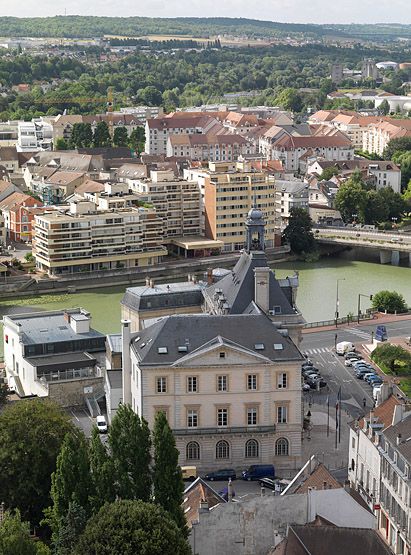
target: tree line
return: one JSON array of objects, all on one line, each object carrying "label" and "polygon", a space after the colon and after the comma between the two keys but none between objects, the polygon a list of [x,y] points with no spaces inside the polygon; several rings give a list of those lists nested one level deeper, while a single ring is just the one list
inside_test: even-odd
[{"label": "tree line", "polygon": [[143,152],[145,143],[145,133],[143,127],[136,127],[129,135],[126,126],[118,126],[114,128],[113,137],[111,136],[109,127],[105,120],[97,123],[94,132],[90,123],[77,123],[73,125],[72,133],[70,139],[58,138],[55,147],[56,150],[61,150],[96,147],[128,147],[138,153]]},{"label": "tree line", "polygon": [[[87,439],[84,435],[55,404],[47,400],[26,401],[6,407],[0,416],[0,465],[2,469],[0,496],[7,510],[4,522],[0,524],[0,552],[6,555],[15,555],[19,540],[30,546],[27,555],[84,555],[98,553],[118,553],[119,545],[125,544],[124,553],[149,553],[154,555],[179,553],[183,555],[191,553],[187,543],[188,530],[181,505],[184,488],[175,440],[164,413],[157,413],[152,432],[145,420],[134,413],[129,406],[120,405],[110,427],[106,445],[102,442],[96,426],[93,430],[91,439]],[[29,533],[34,525],[43,542],[33,542]],[[9,546],[9,551],[2,550],[3,545]]]}]

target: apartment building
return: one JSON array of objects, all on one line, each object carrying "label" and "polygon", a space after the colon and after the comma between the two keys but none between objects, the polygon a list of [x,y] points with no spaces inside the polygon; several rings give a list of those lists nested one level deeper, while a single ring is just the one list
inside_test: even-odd
[{"label": "apartment building", "polygon": [[205,235],[210,239],[222,241],[226,252],[240,250],[244,247],[245,225],[245,217],[255,204],[258,208],[264,212],[266,224],[265,241],[265,247],[273,247],[277,245],[276,238],[275,186],[274,178],[264,170],[258,170],[245,160],[235,162],[209,162],[208,168],[191,168],[185,171],[185,177],[198,182],[202,198],[202,223]]},{"label": "apartment building", "polygon": [[140,207],[114,210],[99,210],[94,202],[86,200],[72,201],[67,209],[56,210],[35,216],[35,222],[33,242],[33,252],[38,270],[54,275],[67,273],[86,272],[154,265],[161,261],[162,257],[167,254],[167,249],[162,245],[163,237],[162,221],[153,209]]},{"label": "apartment building", "polygon": [[197,236],[201,235],[200,215],[200,204],[201,194],[197,181],[184,179],[175,177],[174,172],[169,170],[156,170],[150,172],[150,177],[133,180],[131,186],[131,190],[139,194],[141,199],[151,204],[159,217],[163,222],[163,231],[165,240],[175,237],[190,236]]},{"label": "apartment building", "polygon": [[181,113],[170,114],[166,116],[146,120],[145,131],[146,140],[145,147],[145,152],[149,154],[167,154],[167,145],[169,136],[174,135],[186,135],[205,134],[210,132],[215,134],[219,131],[223,130],[223,126],[212,116],[199,113]]},{"label": "apartment building", "polygon": [[173,135],[169,136],[167,146],[167,157],[185,157],[195,161],[228,161],[237,160],[240,156],[245,155],[254,154],[256,149],[254,144],[241,135],[224,133],[216,135],[207,134],[187,135]]},{"label": "apartment building", "polygon": [[39,150],[52,150],[53,127],[50,123],[40,118],[27,122],[18,122],[18,131],[17,150],[20,152],[29,152]]},{"label": "apartment building", "polygon": [[293,208],[300,208],[308,210],[309,202],[309,185],[302,181],[292,180],[294,181],[276,180],[275,185],[275,203],[277,215],[277,220],[282,231],[286,227]]},{"label": "apartment building", "polygon": [[4,222],[4,218],[0,213],[0,244],[1,246],[5,246],[6,242],[6,230]]},{"label": "apartment building", "polygon": [[11,240],[21,241],[30,241],[32,233],[32,221],[33,219],[31,210],[42,206],[42,203],[33,197],[20,192],[14,192],[0,202],[0,212],[3,215],[7,238]]},{"label": "apartment building", "polygon": [[20,397],[35,395],[41,397],[49,397],[65,406],[84,405],[85,387],[89,388],[89,393],[104,383],[99,368],[104,359],[105,336],[90,327],[91,318],[90,313],[80,307],[61,311],[54,311],[12,315],[3,317],[5,365],[7,381],[13,386]]},{"label": "apartment building", "polygon": [[391,140],[404,137],[411,137],[411,119],[389,119],[370,125],[367,131],[364,135],[363,142],[363,150],[371,153],[375,153],[381,156]]}]

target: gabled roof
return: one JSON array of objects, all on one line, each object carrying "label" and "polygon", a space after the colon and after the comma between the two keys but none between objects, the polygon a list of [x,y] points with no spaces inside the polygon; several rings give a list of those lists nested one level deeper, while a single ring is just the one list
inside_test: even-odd
[{"label": "gabled roof", "polygon": [[217,505],[222,503],[226,503],[225,499],[218,493],[206,482],[199,476],[195,481],[188,485],[184,492],[184,499],[182,506],[188,526],[191,528],[193,522],[199,521],[199,511],[202,503],[206,503],[208,510],[210,510]]},{"label": "gabled roof", "polygon": [[[406,460],[409,465],[411,462],[411,414],[408,414],[403,420],[396,424],[388,427],[383,431],[383,434],[386,438],[395,448]],[[400,439],[398,442],[398,436]]]},{"label": "gabled roof", "polygon": [[341,488],[342,486],[331,474],[325,466],[320,462],[316,468],[304,482],[300,484],[298,488],[293,493],[303,493],[307,492],[310,488],[319,490],[324,489],[332,489]]},{"label": "gabled roof", "polygon": [[[212,302],[216,290],[221,290],[228,305],[228,314],[243,314],[251,301],[255,299],[255,280],[254,269],[258,267],[267,267],[268,263],[265,253],[255,251],[250,253],[244,252],[231,272],[215,284],[211,285],[204,290],[204,295]],[[276,279],[273,271],[271,270],[269,280],[270,296],[269,305],[271,307],[277,306],[281,307],[281,314],[294,314],[296,313],[280,286]]]},{"label": "gabled roof", "polygon": [[[178,364],[193,353],[204,348],[208,350],[213,345],[229,348],[240,349],[260,358],[267,363],[276,361],[281,362],[288,360],[302,360],[302,355],[289,337],[285,337],[280,334],[271,320],[266,315],[227,315],[217,316],[206,314],[184,314],[167,316],[150,326],[138,332],[137,337],[132,340],[132,347],[142,365],[158,366]],[[282,348],[278,349],[273,346],[282,344]],[[263,348],[255,348],[258,344],[263,344]]]},{"label": "gabled roof", "polygon": [[88,179],[80,185],[75,189],[75,193],[81,195],[85,193],[89,193],[102,192],[105,190],[104,184]]},{"label": "gabled roof", "polygon": [[[391,395],[385,401],[376,407],[373,411],[373,419],[374,423],[377,420],[385,428],[391,425],[395,409],[395,407],[401,404],[401,402],[395,395]],[[363,429],[364,423],[364,417],[358,423],[359,427]],[[371,412],[367,415],[367,419],[369,420]]]}]

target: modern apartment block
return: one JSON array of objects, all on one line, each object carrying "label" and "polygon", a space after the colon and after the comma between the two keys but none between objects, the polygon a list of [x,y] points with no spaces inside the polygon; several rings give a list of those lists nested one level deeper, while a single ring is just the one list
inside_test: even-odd
[{"label": "modern apartment block", "polygon": [[309,186],[307,183],[300,181],[291,181],[277,180],[276,183],[275,199],[279,225],[283,229],[287,226],[290,215],[293,208],[300,208],[308,210],[309,204]]},{"label": "modern apartment block", "polygon": [[167,249],[162,245],[163,235],[163,223],[153,209],[141,207],[112,210],[98,210],[96,204],[90,201],[72,201],[68,209],[36,214],[33,243],[33,252],[35,256],[37,269],[51,275],[81,272],[87,272],[154,265],[161,261],[162,256],[167,255]]},{"label": "modern apartment block", "polygon": [[264,212],[266,225],[265,232],[265,247],[273,247],[277,245],[276,238],[275,181],[266,172],[252,168],[248,162],[242,161],[238,162],[209,162],[208,168],[191,168],[185,171],[186,178],[198,181],[202,197],[202,223],[205,235],[210,239],[223,241],[224,245],[223,250],[227,252],[240,250],[244,247],[245,217],[254,204]]},{"label": "modern apartment block", "polygon": [[164,237],[168,238],[182,236],[197,235],[201,235],[200,216],[200,190],[197,182],[175,177],[174,172],[169,170],[150,171],[150,178],[144,178],[133,182],[132,190],[141,195],[142,200],[149,202],[155,209],[157,214],[163,221],[163,229]]}]

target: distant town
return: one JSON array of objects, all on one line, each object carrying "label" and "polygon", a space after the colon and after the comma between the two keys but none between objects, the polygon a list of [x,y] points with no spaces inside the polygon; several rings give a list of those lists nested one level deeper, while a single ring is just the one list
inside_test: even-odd
[{"label": "distant town", "polygon": [[[3,335],[0,367],[0,554],[66,555],[147,553],[208,555],[411,554],[411,292],[408,275],[411,265],[411,26],[304,26],[242,20],[174,20],[173,32],[165,33],[166,20],[124,19],[124,33],[119,33],[117,18],[90,18],[90,37],[83,28],[86,17],[51,18],[48,31],[39,20],[4,18],[0,27],[0,135],[0,309]],[[306,295],[324,307],[319,318],[303,310]],[[368,264],[355,274],[355,263]]]}]

